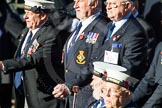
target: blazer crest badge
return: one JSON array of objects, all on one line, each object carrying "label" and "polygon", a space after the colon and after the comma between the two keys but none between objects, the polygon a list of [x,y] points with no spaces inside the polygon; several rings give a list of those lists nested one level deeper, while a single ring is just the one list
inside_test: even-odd
[{"label": "blazer crest badge", "polygon": [[85,64],[86,62],[86,58],[83,50],[79,50],[79,52],[76,58],[76,63],[81,64]]}]

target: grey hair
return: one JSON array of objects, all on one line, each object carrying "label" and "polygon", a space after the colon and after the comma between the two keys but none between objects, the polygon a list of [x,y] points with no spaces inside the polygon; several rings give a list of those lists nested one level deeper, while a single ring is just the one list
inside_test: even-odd
[{"label": "grey hair", "polygon": [[96,1],[98,1],[98,5],[96,9],[96,10],[101,12],[102,10],[102,0],[88,0],[88,5],[92,4]]},{"label": "grey hair", "polygon": [[131,0],[121,0],[121,2],[128,2],[133,3],[133,1]]}]

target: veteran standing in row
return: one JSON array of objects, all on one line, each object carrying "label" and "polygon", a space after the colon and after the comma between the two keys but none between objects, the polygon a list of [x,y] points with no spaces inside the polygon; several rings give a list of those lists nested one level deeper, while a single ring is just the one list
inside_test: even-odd
[{"label": "veteran standing in row", "polygon": [[[80,21],[76,29],[71,35],[66,42],[64,48],[64,54],[63,58],[65,70],[65,82],[64,84],[60,84],[55,87],[54,88],[53,95],[58,98],[62,98],[67,96],[69,105],[67,108],[71,108],[75,106],[77,108],[83,108],[87,105],[89,97],[92,96],[92,90],[90,86],[90,82],[92,81],[92,74],[89,67],[91,59],[90,59],[92,55],[96,53],[98,49],[101,44],[101,39],[102,41],[106,33],[107,27],[108,20],[102,16],[100,12],[102,8],[102,1],[100,0],[74,0],[75,2],[74,7],[76,11],[76,15],[79,19]],[[78,86],[77,96],[78,97],[74,96],[75,92],[71,90],[74,86]],[[74,99],[75,101],[72,100]]]},{"label": "veteran standing in row", "polygon": [[63,82],[59,75],[62,76],[63,74],[63,67],[61,64],[61,42],[60,37],[57,36],[57,32],[49,18],[50,14],[54,8],[54,2],[52,2],[44,0],[25,0],[25,7],[24,5],[25,11],[24,18],[26,22],[26,27],[22,33],[21,38],[19,45],[15,54],[15,58],[6,60],[0,61],[0,71],[4,72],[5,74],[9,74],[14,73],[14,83],[16,98],[16,108],[24,108],[24,100],[26,97],[27,103],[29,108],[64,108],[64,105],[62,101],[55,99],[52,95],[53,86],[54,86],[58,83]]},{"label": "veteran standing in row", "polygon": [[107,0],[106,3],[107,14],[108,18],[110,18],[111,21],[108,26],[108,31],[107,35],[104,39],[103,41],[103,45],[99,48],[97,53],[98,53],[93,59],[106,62],[120,65],[128,69],[127,74],[128,74],[138,79],[141,79],[144,75],[147,69],[146,61],[147,59],[147,50],[146,52],[147,46],[146,48],[147,41],[144,30],[137,20],[135,19],[131,13],[132,6],[132,2],[129,0]]}]

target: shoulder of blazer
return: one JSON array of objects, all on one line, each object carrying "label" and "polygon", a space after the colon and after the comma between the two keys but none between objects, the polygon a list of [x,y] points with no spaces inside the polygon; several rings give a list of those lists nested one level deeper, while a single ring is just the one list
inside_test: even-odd
[{"label": "shoulder of blazer", "polygon": [[102,32],[103,30],[106,35],[107,31],[108,23],[111,21],[107,19],[109,18],[107,18],[101,15],[100,15],[90,24],[94,27],[93,28],[101,29]]},{"label": "shoulder of blazer", "polygon": [[56,28],[54,26],[51,20],[47,20],[43,26],[42,26],[38,32],[40,34],[41,34],[44,33],[42,34],[48,33],[48,34],[53,31],[55,31]]},{"label": "shoulder of blazer", "polygon": [[144,32],[144,30],[140,23],[138,22],[136,18],[134,18],[131,14],[130,18],[125,22],[127,23],[123,23],[125,24],[121,27],[120,31],[121,29],[121,33],[125,33],[127,29],[132,29],[132,27],[134,27],[138,29],[140,31]]},{"label": "shoulder of blazer", "polygon": [[[99,15],[98,18],[96,18],[97,23],[99,23],[101,26],[102,24],[102,27],[108,26],[106,25],[111,21],[109,19],[101,15]],[[97,24],[97,25],[98,25],[98,24]]]},{"label": "shoulder of blazer", "polygon": [[48,19],[43,26],[47,27],[51,26],[54,27],[54,23],[53,25],[52,20]]}]

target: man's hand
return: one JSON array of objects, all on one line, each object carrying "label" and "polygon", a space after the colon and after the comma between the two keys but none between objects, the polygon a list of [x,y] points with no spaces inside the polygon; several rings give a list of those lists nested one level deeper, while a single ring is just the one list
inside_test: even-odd
[{"label": "man's hand", "polygon": [[53,94],[55,98],[58,98],[63,99],[70,94],[69,88],[64,84],[58,84],[58,85],[54,87],[52,94]]},{"label": "man's hand", "polygon": [[4,70],[3,69],[3,63],[4,62],[0,61],[0,71]]}]

